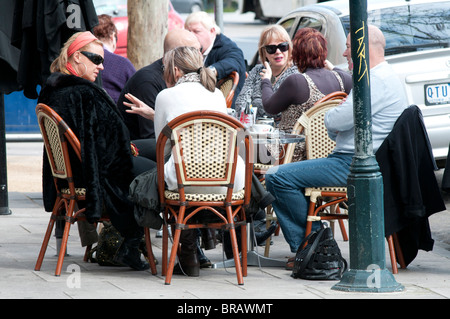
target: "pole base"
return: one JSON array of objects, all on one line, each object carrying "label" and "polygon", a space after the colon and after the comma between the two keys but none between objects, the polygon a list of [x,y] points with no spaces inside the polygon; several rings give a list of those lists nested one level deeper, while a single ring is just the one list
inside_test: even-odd
[{"label": "pole base", "polygon": [[0,215],[11,215],[12,212],[11,211],[9,208],[10,207],[0,207]]},{"label": "pole base", "polygon": [[364,292],[373,293],[396,292],[401,292],[404,290],[404,286],[396,282],[394,277],[391,272],[386,269],[364,270],[353,270],[351,269],[343,274],[342,280],[330,289],[347,292]]}]

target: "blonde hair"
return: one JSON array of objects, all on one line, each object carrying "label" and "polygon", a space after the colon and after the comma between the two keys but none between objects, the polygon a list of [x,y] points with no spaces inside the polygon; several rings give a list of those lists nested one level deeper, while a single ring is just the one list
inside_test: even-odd
[{"label": "blonde hair", "polygon": [[[50,69],[51,73],[58,72],[65,73],[69,73],[66,67],[68,60],[69,60],[68,53],[67,53],[70,46],[80,34],[84,33],[82,32],[78,32],[74,34],[73,34],[65,43],[61,50],[59,55],[52,63],[50,67]],[[95,41],[89,43],[80,49],[81,50],[86,50],[93,44],[97,44],[101,46],[103,45],[101,41],[99,40],[93,40]]]},{"label": "blonde hair", "polygon": [[200,23],[208,30],[212,30],[210,29],[215,28],[215,32],[216,34],[220,34],[221,33],[221,29],[220,28],[216,23],[212,16],[210,16],[207,12],[201,11],[197,11],[199,12],[194,12],[190,14],[189,15],[186,19],[185,22],[185,28],[188,29],[188,26],[192,23]]},{"label": "blonde hair", "polygon": [[290,37],[285,28],[279,25],[271,25],[266,27],[265,27],[261,33],[258,46],[258,51],[260,58],[261,63],[264,63],[266,61],[267,53],[264,47],[272,41],[289,42],[288,57],[287,61],[291,62],[292,54],[292,42]]},{"label": "blonde hair", "polygon": [[176,77],[175,67],[179,69],[183,74],[194,73],[198,73],[200,77],[200,83],[207,89],[212,92],[215,92],[216,80],[214,72],[203,65],[203,57],[198,48],[182,46],[168,51],[164,56],[163,60],[164,66],[164,80],[170,84],[175,85],[178,79]]}]

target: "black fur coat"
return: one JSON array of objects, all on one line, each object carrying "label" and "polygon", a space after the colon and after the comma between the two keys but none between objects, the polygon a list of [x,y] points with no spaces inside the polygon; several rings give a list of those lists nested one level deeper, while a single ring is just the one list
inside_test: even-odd
[{"label": "black fur coat", "polygon": [[[38,102],[46,104],[55,110],[66,122],[80,140],[82,163],[76,160],[71,161],[71,163],[80,163],[73,167],[76,187],[85,187],[87,191],[86,204],[86,216],[90,222],[94,222],[102,215],[103,206],[111,214],[127,214],[133,210],[133,204],[127,199],[129,185],[132,180],[132,158],[129,134],[122,117],[115,104],[102,88],[91,82],[75,76],[55,73],[49,77],[45,87],[41,91]],[[43,181],[43,198],[46,211],[51,211],[53,207],[55,198],[55,190],[48,161],[46,154],[44,154]]]}]

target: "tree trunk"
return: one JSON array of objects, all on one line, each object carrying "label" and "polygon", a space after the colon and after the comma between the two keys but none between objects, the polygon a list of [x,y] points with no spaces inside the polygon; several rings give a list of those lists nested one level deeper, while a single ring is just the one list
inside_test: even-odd
[{"label": "tree trunk", "polygon": [[155,61],[163,56],[163,42],[168,30],[168,0],[128,0],[128,32],[127,55],[130,60],[134,65],[137,70]]}]

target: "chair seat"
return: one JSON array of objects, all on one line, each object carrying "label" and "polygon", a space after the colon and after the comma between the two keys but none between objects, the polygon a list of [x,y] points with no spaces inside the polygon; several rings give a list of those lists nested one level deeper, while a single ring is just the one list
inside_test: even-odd
[{"label": "chair seat", "polygon": [[272,167],[273,167],[273,165],[267,164],[258,163],[254,163],[254,170],[259,170],[266,171]]},{"label": "chair seat", "polygon": [[[210,201],[224,201],[226,198],[226,194],[213,194],[209,193],[209,194],[204,193],[196,194],[190,194],[186,193],[185,196],[186,196],[186,200],[191,201],[205,202]],[[165,194],[165,198],[169,200],[179,200],[180,196],[178,192],[174,192],[172,191],[166,190],[164,194]],[[232,200],[244,200],[245,190],[241,190],[232,194]]]},{"label": "chair seat", "polygon": [[310,196],[312,192],[347,192],[347,188],[345,187],[314,187],[312,188],[305,188],[305,194],[306,196]]},{"label": "chair seat", "polygon": [[[81,196],[85,196],[86,194],[86,189],[84,188],[75,188],[76,195]],[[62,194],[69,195],[70,193],[70,189],[68,188],[62,188],[61,191]]]}]

